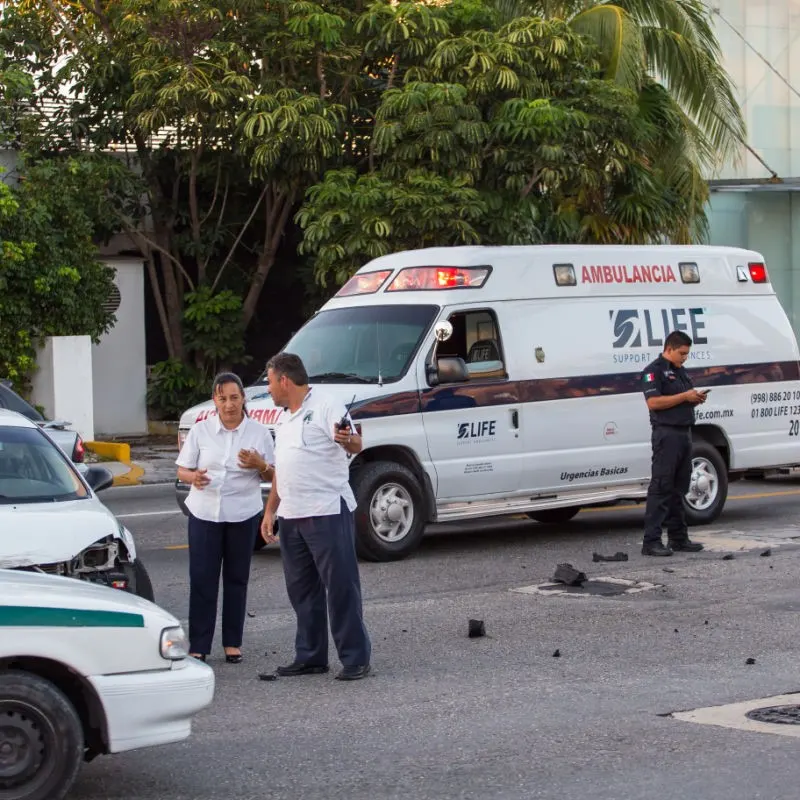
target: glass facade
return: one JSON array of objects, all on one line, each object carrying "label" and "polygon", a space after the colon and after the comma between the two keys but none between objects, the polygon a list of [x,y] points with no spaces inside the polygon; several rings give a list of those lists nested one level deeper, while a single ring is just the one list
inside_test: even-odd
[{"label": "glass facade", "polygon": [[[793,323],[796,335],[800,335],[800,0],[705,0],[714,15],[715,29],[723,51],[725,65],[736,86],[747,124],[749,146],[768,164],[769,169],[750,152],[743,151],[740,163],[727,165],[713,180],[709,211],[711,244],[747,247],[764,254],[775,290]],[[772,175],[770,169],[783,180],[783,184],[762,183]]]}]

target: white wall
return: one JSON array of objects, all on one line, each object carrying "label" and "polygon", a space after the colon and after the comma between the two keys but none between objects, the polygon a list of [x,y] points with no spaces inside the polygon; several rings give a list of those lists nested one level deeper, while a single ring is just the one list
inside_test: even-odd
[{"label": "white wall", "polygon": [[[800,90],[800,0],[705,0],[708,9],[720,11],[712,17],[723,55],[723,63],[737,88],[737,97],[743,110],[748,130],[748,142],[781,178],[800,176],[800,99],[786,84],[757,54],[762,55],[795,89]],[[770,174],[750,152],[744,152],[742,162],[739,166],[728,165],[717,178],[766,178]],[[755,49],[748,47],[742,37]]]},{"label": "white wall", "polygon": [[120,304],[116,311],[117,322],[93,349],[93,373],[95,428],[100,439],[105,435],[143,434],[147,432],[144,275],[144,265],[142,259],[117,257],[103,260],[116,271],[115,282],[119,290]]},{"label": "white wall", "polygon": [[37,355],[37,370],[32,379],[32,399],[35,404],[43,406],[47,419],[67,422],[88,442],[95,438],[93,413],[92,344],[89,336],[48,337]]}]

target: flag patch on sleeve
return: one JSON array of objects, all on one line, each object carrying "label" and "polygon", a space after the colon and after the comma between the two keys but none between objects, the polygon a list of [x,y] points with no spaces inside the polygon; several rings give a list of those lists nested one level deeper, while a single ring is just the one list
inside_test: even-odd
[{"label": "flag patch on sleeve", "polygon": [[655,378],[655,376],[653,372],[645,374],[645,382],[650,383],[650,382],[654,382]]}]

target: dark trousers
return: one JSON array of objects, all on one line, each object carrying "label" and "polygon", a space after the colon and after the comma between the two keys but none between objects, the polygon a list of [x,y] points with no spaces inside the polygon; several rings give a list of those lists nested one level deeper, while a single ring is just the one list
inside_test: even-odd
[{"label": "dark trousers", "polygon": [[332,635],[340,661],[345,666],[362,666],[370,663],[371,643],[363,620],[361,587],[355,547],[355,531],[353,514],[342,500],[340,514],[296,519],[280,519],[279,535],[287,592],[297,617],[296,658],[298,662],[320,665],[328,665],[328,615]]},{"label": "dark trousers", "polygon": [[222,638],[224,647],[239,648],[242,643],[251,560],[260,521],[259,515],[241,522],[231,523],[205,521],[190,515],[188,526],[190,577],[189,639],[191,653],[210,654],[215,629],[220,575],[222,570],[223,595],[222,612]]},{"label": "dark trousers", "polygon": [[666,526],[669,542],[677,543],[686,541],[688,537],[683,498],[689,490],[692,468],[692,441],[690,428],[655,426],[652,432],[652,470],[646,505],[644,543],[653,543],[661,541],[662,527]]}]

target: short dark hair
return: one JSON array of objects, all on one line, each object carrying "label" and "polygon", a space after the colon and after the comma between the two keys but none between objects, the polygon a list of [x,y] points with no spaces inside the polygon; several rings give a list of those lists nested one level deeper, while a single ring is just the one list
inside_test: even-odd
[{"label": "short dark hair", "polygon": [[282,352],[269,359],[266,366],[267,371],[271,369],[279,376],[285,376],[297,386],[306,386],[309,380],[307,371],[300,357],[294,354],[285,352]]},{"label": "short dark hair", "polygon": [[691,347],[693,344],[692,339],[684,332],[676,330],[670,333],[665,339],[664,346],[665,351],[668,349],[676,350],[682,347]]}]

